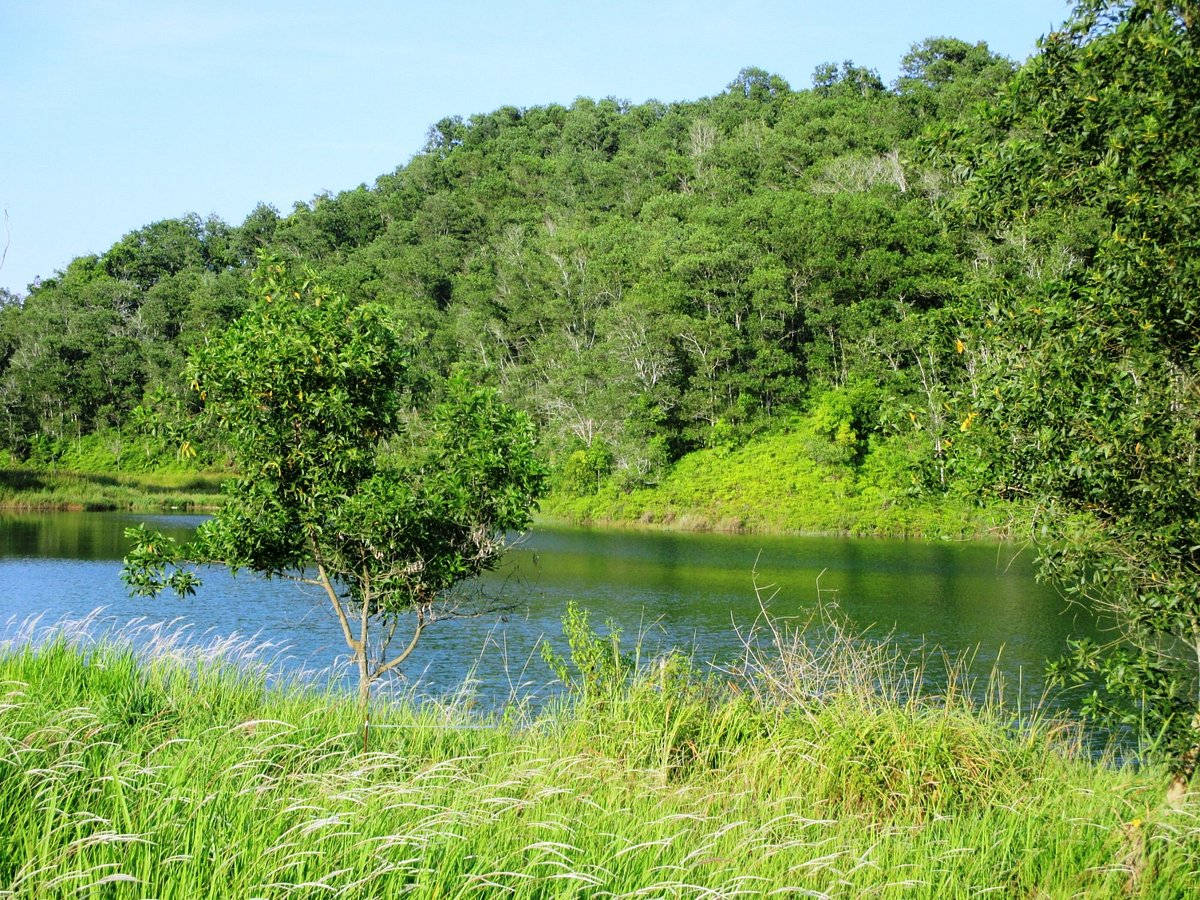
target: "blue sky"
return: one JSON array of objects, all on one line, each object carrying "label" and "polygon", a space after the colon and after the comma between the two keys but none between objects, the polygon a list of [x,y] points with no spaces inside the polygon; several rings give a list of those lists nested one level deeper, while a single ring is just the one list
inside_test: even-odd
[{"label": "blue sky", "polygon": [[428,126],[441,117],[571,100],[579,96],[674,100],[717,94],[744,66],[760,66],[806,88],[816,64],[847,59],[876,68],[890,82],[908,45],[932,34],[986,41],[997,51],[1021,60],[1033,52],[1037,38],[1061,22],[1070,10],[1061,0],[935,0],[909,4],[881,0],[721,2],[548,2],[544,0],[433,3],[385,2],[167,2],[0,0],[0,211],[0,251],[8,244],[0,285],[21,293],[34,276],[51,274],[79,254],[102,251],[123,234],[150,222],[195,211],[237,223],[261,200],[287,212],[294,201],[372,181],[407,161],[421,146]]}]

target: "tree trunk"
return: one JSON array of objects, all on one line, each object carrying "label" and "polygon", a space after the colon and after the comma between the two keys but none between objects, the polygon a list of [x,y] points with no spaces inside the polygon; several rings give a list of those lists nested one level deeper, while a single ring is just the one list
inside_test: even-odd
[{"label": "tree trunk", "polygon": [[359,652],[359,664],[360,676],[358,698],[359,713],[362,720],[363,740],[363,753],[367,752],[369,748],[369,708],[371,679],[367,668],[365,647]]},{"label": "tree trunk", "polygon": [[366,714],[368,709],[370,694],[370,688],[371,680],[363,665],[360,665],[360,675],[358,696],[359,708],[361,713]]},{"label": "tree trunk", "polygon": [[[1181,757],[1173,773],[1166,795],[1166,804],[1168,808],[1173,809],[1179,808],[1188,792],[1192,780],[1200,763],[1200,744],[1193,744]],[[1193,715],[1192,725],[1193,731],[1200,731],[1200,710]]]}]

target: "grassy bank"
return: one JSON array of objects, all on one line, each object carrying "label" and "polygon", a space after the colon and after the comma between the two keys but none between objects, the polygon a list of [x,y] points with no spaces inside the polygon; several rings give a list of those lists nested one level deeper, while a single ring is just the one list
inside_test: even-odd
[{"label": "grassy bank", "polygon": [[1038,723],[1015,730],[1004,715],[954,696],[923,698],[902,686],[912,679],[839,636],[815,647],[797,642],[748,657],[732,688],[696,678],[676,661],[627,679],[587,652],[604,644],[582,640],[584,668],[574,700],[535,715],[513,712],[482,720],[455,706],[400,703],[377,708],[369,751],[364,753],[355,708],[339,695],[303,688],[269,688],[260,677],[217,664],[147,657],[116,646],[85,650],[65,640],[0,653],[0,892],[16,897],[342,897],[499,895],[525,897],[802,895],[965,896],[988,890],[1002,896],[1181,896],[1194,881],[1200,850],[1199,805],[1162,812],[1162,771],[1118,769],[1080,755],[1069,731]]},{"label": "grassy bank", "polygon": [[1005,503],[982,507],[967,498],[951,496],[933,498],[914,493],[905,450],[896,440],[873,447],[859,460],[839,459],[830,446],[806,421],[789,431],[760,437],[737,449],[712,448],[693,452],[675,463],[656,486],[625,492],[609,479],[596,492],[579,497],[558,489],[541,503],[545,516],[570,523],[656,527],[698,531],[822,534],[927,538],[1010,537],[1024,519],[1021,510]]},{"label": "grassy bank", "polygon": [[129,473],[95,473],[60,470],[41,470],[16,466],[0,469],[0,509],[31,510],[122,510],[144,512],[211,509],[220,504],[221,475],[191,472]]}]

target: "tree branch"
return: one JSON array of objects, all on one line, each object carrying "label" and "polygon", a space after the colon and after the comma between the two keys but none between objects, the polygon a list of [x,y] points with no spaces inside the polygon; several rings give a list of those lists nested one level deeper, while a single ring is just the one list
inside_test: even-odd
[{"label": "tree branch", "polygon": [[389,623],[387,629],[380,646],[380,657],[386,654],[387,650],[390,646],[398,625],[398,620],[394,616]]},{"label": "tree branch", "polygon": [[7,208],[3,212],[5,231],[5,241],[3,250],[0,254],[0,268],[4,266],[11,241],[11,233],[9,223],[9,218]]},{"label": "tree branch", "polygon": [[319,579],[316,583],[326,591],[337,616],[342,629],[345,641],[352,651],[360,651],[360,645],[354,639],[352,635],[349,622],[343,605],[327,574],[314,538],[310,534],[309,542],[317,568]]},{"label": "tree branch", "polygon": [[323,587],[323,582],[319,579],[314,579],[291,575],[281,572],[274,575],[276,577],[297,583],[310,585],[314,586]]},{"label": "tree branch", "polygon": [[386,663],[381,663],[374,671],[371,679],[376,679],[390,670],[403,663],[413,652],[427,623],[424,611],[418,607],[417,614],[417,622],[411,640],[401,653]]}]

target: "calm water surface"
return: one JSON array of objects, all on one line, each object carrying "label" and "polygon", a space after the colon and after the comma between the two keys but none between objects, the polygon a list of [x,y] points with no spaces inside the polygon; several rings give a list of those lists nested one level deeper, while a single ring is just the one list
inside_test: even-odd
[{"label": "calm water surface", "polygon": [[[953,654],[971,653],[977,674],[996,666],[1028,695],[1040,692],[1045,661],[1061,653],[1068,636],[1094,635],[1098,627],[1090,611],[1065,602],[1052,588],[1035,582],[1030,555],[1008,545],[813,538],[642,533],[543,528],[531,534],[510,554],[503,571],[489,576],[481,587],[515,605],[509,615],[442,623],[430,629],[402,678],[433,694],[453,690],[472,672],[482,696],[503,698],[515,687],[525,693],[547,683],[548,671],[534,650],[541,637],[559,638],[561,612],[572,597],[591,611],[594,623],[612,618],[630,634],[643,630],[651,651],[673,646],[691,650],[699,661],[727,658],[739,647],[735,626],[749,626],[760,610],[753,584],[771,585],[769,609],[778,616],[806,616],[821,598],[834,601],[855,626],[906,648],[941,647]],[[198,517],[95,513],[0,514],[0,633],[35,614],[47,622],[84,615],[100,606],[118,624],[138,617],[191,622],[194,641],[238,633],[290,648],[273,663],[282,670],[325,668],[346,653],[336,622],[322,598],[303,586],[211,570],[196,597],[129,598],[118,576],[127,544],[122,530],[143,520],[183,537],[200,521]]]}]

